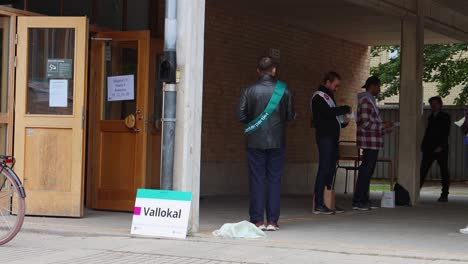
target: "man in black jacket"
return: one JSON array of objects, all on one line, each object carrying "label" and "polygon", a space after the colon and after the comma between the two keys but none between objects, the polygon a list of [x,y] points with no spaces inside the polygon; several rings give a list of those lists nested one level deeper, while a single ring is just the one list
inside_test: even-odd
[{"label": "man in black jacket", "polygon": [[429,117],[427,126],[421,148],[423,155],[420,171],[420,186],[422,187],[425,181],[426,176],[434,161],[437,160],[440,167],[442,182],[442,192],[438,202],[448,202],[449,187],[450,181],[448,168],[449,142],[448,140],[450,132],[451,120],[449,114],[441,111],[443,104],[441,97],[432,97],[429,101],[431,107],[432,113]]},{"label": "man in black jacket", "polygon": [[[249,133],[245,132],[247,136],[247,152],[249,172],[250,200],[250,221],[261,229],[271,231],[279,230],[278,222],[280,214],[280,203],[281,179],[284,168],[287,124],[295,118],[295,114],[293,104],[293,95],[286,85],[276,79],[276,73],[277,67],[274,61],[269,57],[262,57],[258,63],[257,71],[259,78],[257,82],[242,91],[238,111],[238,115],[239,121],[250,126],[251,122],[257,119],[265,113],[270,102],[275,95],[279,84],[283,84],[283,93],[277,105],[274,109],[254,131]],[[264,213],[266,209],[266,213],[267,223],[264,222],[265,218]]]},{"label": "man in black jacket", "polygon": [[[336,212],[326,207],[324,203],[324,190],[326,186],[331,187],[336,168],[336,164],[338,156],[338,146],[341,128],[347,127],[349,120],[346,115],[351,113],[351,107],[346,105],[337,107],[334,98],[334,94],[340,86],[341,78],[337,72],[328,72],[323,79],[323,84],[319,86],[318,91],[313,96],[311,101],[312,115],[312,124],[316,131],[316,140],[319,152],[319,167],[315,185],[315,203],[314,214],[333,214]],[[337,208],[337,212],[342,210]]]}]

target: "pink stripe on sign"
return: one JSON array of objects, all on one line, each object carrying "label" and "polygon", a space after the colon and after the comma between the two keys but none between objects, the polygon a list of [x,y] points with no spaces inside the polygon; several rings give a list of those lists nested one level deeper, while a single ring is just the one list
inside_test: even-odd
[{"label": "pink stripe on sign", "polygon": [[141,213],[141,207],[134,207],[134,213],[132,214],[136,215],[140,215]]}]

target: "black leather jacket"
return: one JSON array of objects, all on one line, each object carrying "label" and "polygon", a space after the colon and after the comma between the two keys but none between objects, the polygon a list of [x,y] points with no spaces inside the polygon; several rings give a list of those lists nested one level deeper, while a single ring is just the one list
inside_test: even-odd
[{"label": "black leather jacket", "polygon": [[[263,125],[254,132],[247,136],[247,148],[264,149],[272,149],[281,148],[285,146],[286,129],[288,121],[292,121],[295,117],[293,102],[293,96],[288,87],[287,87],[280,103],[276,109]],[[237,115],[240,122],[246,124],[258,117],[265,109],[271,98],[277,82],[275,78],[270,75],[267,74],[260,76],[259,80],[253,85],[244,89],[241,94]]]}]

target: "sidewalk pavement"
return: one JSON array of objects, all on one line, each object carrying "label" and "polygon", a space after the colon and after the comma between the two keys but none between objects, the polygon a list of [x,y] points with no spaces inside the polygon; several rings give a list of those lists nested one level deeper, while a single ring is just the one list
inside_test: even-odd
[{"label": "sidewalk pavement", "polygon": [[[283,199],[281,231],[268,233],[268,238],[259,240],[222,239],[213,237],[210,232],[227,222],[238,222],[247,218],[245,206],[247,202],[246,197],[207,197],[201,201],[201,231],[185,240],[134,238],[129,235],[132,214],[86,210],[86,217],[81,219],[33,217],[27,217],[22,232],[11,243],[0,249],[0,263],[52,263],[262,263],[452,263],[468,263],[468,236],[459,234],[458,230],[468,224],[468,196],[462,194],[452,198],[449,204],[438,204],[433,193],[424,193],[421,204],[413,208],[380,209],[370,212],[359,212],[349,211],[343,214],[332,216],[318,216],[311,214],[309,206],[310,197],[290,197]],[[344,205],[350,203],[350,196],[340,196],[338,200]]]}]

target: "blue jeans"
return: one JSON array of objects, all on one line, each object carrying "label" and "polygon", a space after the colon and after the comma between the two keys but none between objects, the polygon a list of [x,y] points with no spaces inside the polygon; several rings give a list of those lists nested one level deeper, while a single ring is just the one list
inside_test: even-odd
[{"label": "blue jeans", "polygon": [[377,163],[379,150],[367,149],[363,150],[362,162],[359,168],[359,172],[353,199],[353,204],[364,204],[369,202],[369,196],[370,182],[371,178],[374,173]]},{"label": "blue jeans", "polygon": [[267,222],[278,222],[280,214],[280,212],[281,179],[284,171],[285,153],[285,148],[275,149],[269,149],[265,150],[248,148],[247,152],[249,172],[250,198],[250,210],[249,208],[250,220],[253,223],[264,222],[264,214],[266,209]]},{"label": "blue jeans", "polygon": [[316,179],[315,186],[315,206],[319,207],[324,205],[324,190],[326,186],[331,186],[333,183],[333,179],[335,175],[336,169],[336,164],[338,156],[338,140],[331,137],[327,138],[317,138],[317,142],[319,153],[319,167]]}]

